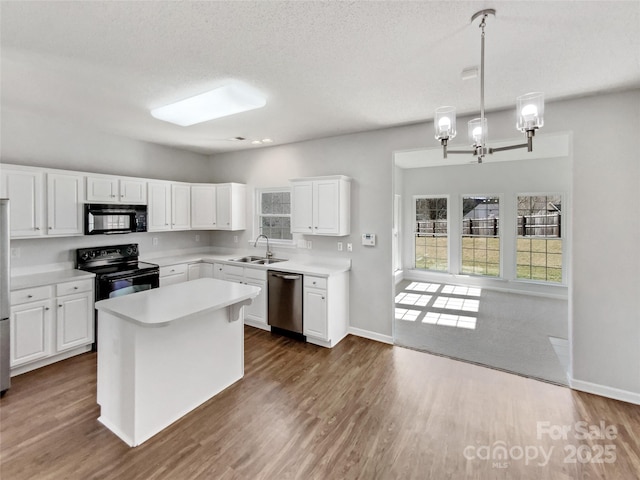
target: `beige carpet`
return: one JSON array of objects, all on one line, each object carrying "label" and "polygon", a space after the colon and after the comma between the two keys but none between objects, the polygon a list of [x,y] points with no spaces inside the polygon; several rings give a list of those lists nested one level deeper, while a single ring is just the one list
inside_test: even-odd
[{"label": "beige carpet", "polygon": [[566,339],[568,335],[568,322],[567,301],[536,296],[500,292],[476,288],[424,282],[402,281],[396,289],[395,341],[397,345],[447,356],[567,386],[566,367],[562,365],[550,339]]}]

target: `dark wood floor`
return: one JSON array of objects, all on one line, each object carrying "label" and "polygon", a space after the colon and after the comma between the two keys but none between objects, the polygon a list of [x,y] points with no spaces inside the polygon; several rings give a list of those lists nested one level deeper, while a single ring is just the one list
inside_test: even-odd
[{"label": "dark wood floor", "polygon": [[[640,407],[501,372],[350,336],[333,349],[325,349],[246,327],[245,378],[137,448],[129,448],[96,420],[100,411],[95,402],[96,356],[90,353],[14,378],[12,388],[1,402],[0,476],[3,480],[38,479],[354,479],[519,479],[638,478],[640,470]],[[615,440],[579,440],[573,425],[580,421],[613,426],[618,431]],[[537,434],[537,422],[547,422],[551,426],[572,426],[565,440]],[[504,444],[509,452],[506,460],[486,459],[486,453],[496,454]],[[528,461],[519,454],[527,450],[532,457],[535,449],[539,458]],[[551,458],[545,465],[540,448]],[[166,378],[166,388],[171,389],[171,378]]]}]

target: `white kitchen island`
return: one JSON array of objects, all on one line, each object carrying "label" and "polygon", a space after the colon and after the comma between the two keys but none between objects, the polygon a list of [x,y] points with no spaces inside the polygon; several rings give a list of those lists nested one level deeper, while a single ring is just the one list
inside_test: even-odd
[{"label": "white kitchen island", "polygon": [[196,280],[100,301],[95,304],[98,314],[98,346],[97,401],[101,408],[99,421],[132,447],[139,445],[241,378],[244,373],[244,342],[241,309],[259,294],[261,288],[208,278]]}]

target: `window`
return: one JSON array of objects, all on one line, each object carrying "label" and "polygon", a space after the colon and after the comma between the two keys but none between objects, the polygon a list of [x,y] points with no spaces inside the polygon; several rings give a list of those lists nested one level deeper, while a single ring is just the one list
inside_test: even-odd
[{"label": "window", "polygon": [[498,197],[484,196],[465,196],[462,200],[462,252],[461,273],[499,277],[500,273],[500,237],[499,224],[500,206]]},{"label": "window", "polygon": [[516,277],[520,279],[527,279],[558,283],[562,282],[562,216],[561,209],[562,199],[560,195],[550,195],[528,196],[518,196],[517,227],[517,256]]},{"label": "window", "polygon": [[448,271],[448,238],[447,197],[415,197],[415,268],[439,271]]},{"label": "window", "polygon": [[288,241],[292,240],[291,227],[291,196],[289,188],[280,188],[278,189],[260,189],[256,190],[257,205],[257,225],[259,234],[264,234],[270,239]]}]

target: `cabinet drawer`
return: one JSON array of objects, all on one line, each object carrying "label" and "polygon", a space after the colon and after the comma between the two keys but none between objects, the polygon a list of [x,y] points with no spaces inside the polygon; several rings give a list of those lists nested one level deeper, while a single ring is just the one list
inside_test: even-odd
[{"label": "cabinet drawer", "polygon": [[43,286],[41,287],[37,287],[13,291],[11,293],[11,305],[15,305],[47,299],[51,297],[51,286]]},{"label": "cabinet drawer", "polygon": [[232,275],[242,277],[244,276],[244,268],[242,267],[230,265],[225,265],[224,268],[224,274],[227,275]]},{"label": "cabinet drawer", "polygon": [[324,277],[318,277],[306,275],[304,277],[304,281],[303,285],[306,287],[325,289],[327,288],[327,279]]},{"label": "cabinet drawer", "polygon": [[161,277],[181,274],[186,273],[188,268],[188,264],[179,264],[177,265],[172,265],[168,266],[160,267],[159,272],[159,276]]},{"label": "cabinet drawer", "polygon": [[267,276],[267,271],[263,269],[255,268],[245,267],[245,277],[260,280],[266,280]]},{"label": "cabinet drawer", "polygon": [[57,284],[56,289],[56,295],[61,296],[89,291],[92,289],[93,284],[93,280],[89,279],[85,279],[76,281]]}]

